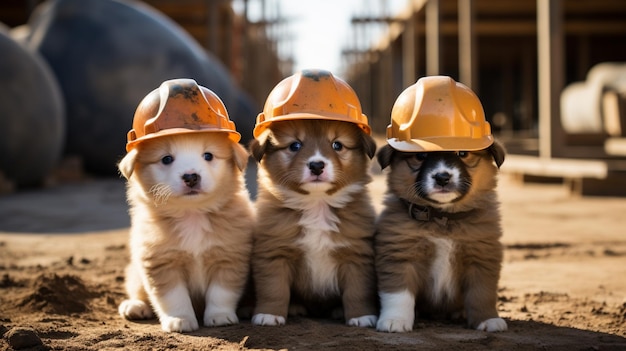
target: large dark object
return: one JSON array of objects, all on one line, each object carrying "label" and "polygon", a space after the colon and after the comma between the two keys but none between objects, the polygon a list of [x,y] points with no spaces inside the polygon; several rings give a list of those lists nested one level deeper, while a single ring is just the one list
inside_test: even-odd
[{"label": "large dark object", "polygon": [[62,88],[67,108],[67,139],[65,153],[82,156],[86,170],[92,173],[105,175],[116,173],[116,163],[125,153],[126,134],[131,128],[134,111],[143,97],[166,80],[177,78],[191,78],[215,92],[223,101],[231,117],[237,125],[254,124],[254,116],[243,116],[238,113],[239,91],[234,85],[228,72],[220,62],[201,48],[197,42],[172,21],[154,10],[138,2],[125,2],[109,0],[58,0],[45,3],[30,20],[31,32],[27,40],[30,46],[40,52],[47,60],[55,73]]},{"label": "large dark object", "polygon": [[29,51],[12,39],[6,29],[0,27],[0,171],[7,178],[19,186],[39,185],[57,163],[61,155],[63,145],[65,126],[64,107],[60,89],[54,75],[46,63],[37,53]]}]

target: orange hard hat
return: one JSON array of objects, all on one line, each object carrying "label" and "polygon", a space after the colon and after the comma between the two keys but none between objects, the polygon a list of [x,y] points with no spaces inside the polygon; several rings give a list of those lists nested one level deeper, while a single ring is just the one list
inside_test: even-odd
[{"label": "orange hard hat", "polygon": [[471,151],[484,149],[490,146],[494,141],[489,124],[486,120],[482,106],[478,98],[471,89],[447,76],[428,76],[420,79],[401,93],[395,102],[391,114],[391,123],[387,128],[387,143],[396,150],[411,152],[436,151],[457,151],[462,150]]},{"label": "orange hard hat", "polygon": [[213,92],[205,87],[198,85],[194,79],[171,79],[163,82],[159,87],[148,94],[139,104],[135,112],[133,122],[133,128],[128,132],[126,150],[130,151],[142,141],[166,135],[205,132],[223,132],[228,133],[230,139],[235,142],[239,142],[241,136],[236,130],[234,122],[229,119],[225,106],[219,97]]},{"label": "orange hard hat", "polygon": [[367,116],[362,113],[361,104],[354,90],[344,81],[332,75],[329,71],[308,69],[297,73],[279,82],[269,94],[266,100],[263,111],[257,117],[256,125],[253,132],[254,137],[257,137],[274,122],[286,120],[309,119],[315,119],[345,121],[357,124],[365,133],[371,134],[371,129],[368,123]]}]

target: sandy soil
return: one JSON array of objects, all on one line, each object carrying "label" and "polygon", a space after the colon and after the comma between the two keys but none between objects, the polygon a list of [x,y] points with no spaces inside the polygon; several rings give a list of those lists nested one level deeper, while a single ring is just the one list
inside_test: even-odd
[{"label": "sandy soil", "polygon": [[[500,349],[505,350],[626,350],[626,198],[572,197],[562,185],[520,184],[503,175],[500,185],[505,234],[503,238],[506,250],[500,286],[499,311],[509,324],[509,331],[493,334],[466,329],[463,325],[455,322],[419,320],[417,330],[404,334],[379,333],[374,330],[348,327],[337,321],[292,317],[284,327],[254,327],[248,320],[231,327],[205,328],[189,334],[169,334],[161,331],[156,321],[132,322],[121,319],[115,310],[123,297],[123,269],[128,259],[127,246],[128,221],[122,180],[113,179],[92,180],[0,196],[0,350],[22,349],[41,350],[163,350],[172,349],[263,350],[267,349],[312,350],[326,349],[347,350],[407,350],[411,349],[466,350]],[[384,188],[384,179],[379,174],[371,186],[378,205]]]}]

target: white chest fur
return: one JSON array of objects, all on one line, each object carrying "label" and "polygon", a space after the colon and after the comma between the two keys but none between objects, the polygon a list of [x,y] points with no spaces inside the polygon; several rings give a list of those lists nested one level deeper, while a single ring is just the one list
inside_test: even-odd
[{"label": "white chest fur", "polygon": [[285,204],[292,208],[301,210],[302,214],[298,224],[303,228],[303,236],[296,242],[304,252],[306,262],[310,275],[311,288],[317,293],[323,296],[333,295],[339,292],[337,276],[337,264],[331,253],[344,245],[339,239],[338,226],[340,220],[334,212],[332,208],[341,208],[351,201],[353,194],[362,191],[364,185],[356,183],[346,187],[340,190],[332,196],[321,193],[315,193],[304,195],[285,191],[286,197]]},{"label": "white chest fur", "polygon": [[317,205],[304,210],[301,218],[299,222],[303,229],[303,236],[298,240],[298,245],[303,249],[307,267],[310,273],[310,283],[313,290],[317,293],[324,296],[337,294],[339,291],[337,277],[337,265],[331,254],[335,249],[343,245],[333,240],[333,234],[336,235],[338,218],[327,203],[320,201]]},{"label": "white chest fur", "polygon": [[210,233],[213,230],[209,218],[204,213],[196,212],[189,212],[174,220],[174,231],[178,238],[179,248],[196,256],[206,251],[211,246]]},{"label": "white chest fur", "polygon": [[454,278],[454,272],[451,260],[453,259],[455,249],[453,240],[444,238],[430,238],[430,240],[435,246],[435,257],[431,265],[430,276],[432,283],[431,297],[435,303],[442,303],[444,298],[449,298],[455,295],[457,287]]},{"label": "white chest fur", "polygon": [[191,291],[203,295],[206,290],[208,282],[205,272],[206,270],[204,259],[201,254],[210,249],[213,244],[211,237],[212,226],[208,217],[204,213],[198,212],[186,213],[176,220],[174,228],[179,240],[178,243],[180,249],[192,255],[194,259],[187,268],[189,276],[188,286]]},{"label": "white chest fur", "polygon": [[307,266],[310,273],[310,283],[313,290],[317,293],[324,296],[337,294],[339,291],[337,277],[337,265],[334,259],[330,254],[335,249],[341,246],[330,238],[331,233],[317,228],[305,228],[304,235],[298,242],[304,253]]}]

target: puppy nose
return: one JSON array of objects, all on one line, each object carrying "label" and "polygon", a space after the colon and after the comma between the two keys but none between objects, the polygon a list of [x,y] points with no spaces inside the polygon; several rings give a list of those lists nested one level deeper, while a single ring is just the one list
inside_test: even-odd
[{"label": "puppy nose", "polygon": [[323,173],[323,168],[324,170],[325,163],[321,161],[313,161],[308,164],[308,166],[312,174],[318,176]]},{"label": "puppy nose", "polygon": [[186,185],[191,188],[195,186],[198,182],[200,180],[200,176],[198,174],[194,173],[190,174],[184,174],[182,177],[183,180]]},{"label": "puppy nose", "polygon": [[451,177],[450,173],[446,172],[439,172],[435,174],[434,173],[433,177],[436,183],[441,186],[444,186],[448,184],[451,178]]}]

